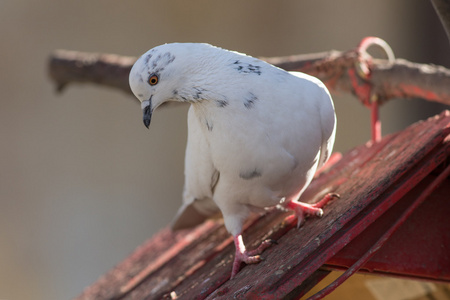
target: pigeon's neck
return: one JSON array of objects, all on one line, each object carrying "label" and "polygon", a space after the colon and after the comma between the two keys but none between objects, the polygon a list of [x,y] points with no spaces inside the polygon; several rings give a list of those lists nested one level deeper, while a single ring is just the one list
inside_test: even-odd
[{"label": "pigeon's neck", "polygon": [[191,85],[177,91],[177,95],[175,97],[176,100],[180,102],[188,102],[192,104],[198,104],[205,105],[209,103],[213,103],[216,107],[224,107],[230,104],[229,101],[230,98],[226,95],[226,91],[220,89],[217,85],[213,87],[211,85],[198,83],[198,85]]},{"label": "pigeon's neck", "polygon": [[194,104],[207,101],[215,102],[217,106],[222,107],[227,106],[232,98],[230,94],[233,90],[231,87],[236,86],[233,81],[237,79],[231,77],[227,72],[219,72],[220,68],[206,67],[203,69],[192,72],[193,75],[189,78],[183,80],[183,84],[174,92],[175,100],[182,102],[188,102]]},{"label": "pigeon's neck", "polygon": [[195,54],[187,58],[187,62],[183,71],[184,74],[178,83],[178,88],[175,92],[175,101],[188,102],[194,104],[207,101],[212,103],[217,107],[226,107],[236,101],[246,98],[253,97],[249,91],[249,83],[257,83],[267,69],[263,62],[254,58],[219,49],[215,49],[200,58]]}]

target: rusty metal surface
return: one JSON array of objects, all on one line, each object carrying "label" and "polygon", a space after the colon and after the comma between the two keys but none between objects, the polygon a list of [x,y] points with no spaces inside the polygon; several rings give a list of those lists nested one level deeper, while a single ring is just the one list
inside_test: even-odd
[{"label": "rusty metal surface", "polygon": [[229,279],[234,250],[231,237],[220,223],[210,221],[193,230],[176,233],[164,229],[129,257],[86,290],[76,299],[157,299],[175,297],[183,299],[280,299],[284,297],[292,299],[301,294],[308,282],[317,282],[323,274],[317,270],[342,250],[353,241],[366,236],[365,230],[387,212],[435,169],[449,157],[450,141],[443,141],[450,133],[450,112],[444,112],[438,117],[414,124],[398,134],[388,136],[373,146],[363,145],[347,153],[336,163],[314,180],[301,200],[310,203],[330,191],[339,193],[342,198],[325,206],[323,219],[310,218],[301,229],[295,229],[295,221],[285,213],[274,211],[251,221],[244,234],[244,239],[250,249],[266,238],[277,240],[279,244],[268,249],[263,253],[264,261],[258,264],[245,266],[233,280]]}]

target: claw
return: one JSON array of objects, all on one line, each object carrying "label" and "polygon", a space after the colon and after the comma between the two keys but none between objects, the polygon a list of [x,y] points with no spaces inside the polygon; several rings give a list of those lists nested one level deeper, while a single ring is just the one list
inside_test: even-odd
[{"label": "claw", "polygon": [[303,220],[304,222],[304,217],[303,213],[299,214],[298,215],[296,211],[295,213],[297,217],[297,229],[299,229],[302,225],[304,223]]},{"label": "claw", "polygon": [[323,216],[323,211],[324,210],[320,209],[316,212],[316,216],[321,217]]},{"label": "claw", "polygon": [[286,203],[286,207],[294,211],[297,218],[297,228],[300,228],[304,220],[304,215],[314,215],[318,217],[322,217],[324,213],[322,208],[330,201],[334,199],[338,199],[341,197],[335,193],[329,193],[324,196],[318,203],[312,204],[304,203],[296,201],[291,201]]},{"label": "claw", "polygon": [[273,244],[279,244],[275,240],[269,239],[263,241],[259,247],[255,250],[247,251],[244,244],[242,239],[242,235],[234,236],[234,240],[236,249],[233,267],[231,275],[231,279],[233,279],[239,271],[242,262],[247,264],[251,264],[258,263],[264,260],[260,255],[265,249],[269,247]]}]

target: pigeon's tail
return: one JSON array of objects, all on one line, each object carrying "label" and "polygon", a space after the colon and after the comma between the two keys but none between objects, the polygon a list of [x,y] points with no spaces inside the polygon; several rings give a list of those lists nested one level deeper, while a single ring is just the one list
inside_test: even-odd
[{"label": "pigeon's tail", "polygon": [[204,222],[208,217],[202,214],[194,207],[193,203],[189,203],[191,204],[184,205],[180,208],[174,220],[171,225],[172,230],[178,230],[190,228],[194,227]]},{"label": "pigeon's tail", "polygon": [[222,216],[220,211],[216,205],[212,200],[213,199],[205,198],[200,200],[196,199],[192,201],[185,202],[180,208],[177,213],[171,225],[172,230],[178,230],[190,228],[194,227],[202,223],[208,219],[212,219],[221,218]]}]

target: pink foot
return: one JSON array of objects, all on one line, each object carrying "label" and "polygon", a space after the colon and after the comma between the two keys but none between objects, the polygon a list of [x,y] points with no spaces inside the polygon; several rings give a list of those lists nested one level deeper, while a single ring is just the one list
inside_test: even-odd
[{"label": "pink foot", "polygon": [[249,251],[247,251],[243,242],[242,235],[240,234],[234,237],[234,241],[236,249],[233,267],[231,275],[231,279],[233,279],[240,269],[242,263],[250,264],[259,263],[263,258],[259,256],[265,249],[269,247],[273,244],[276,244],[276,241],[272,240],[267,240],[263,241],[257,249]]},{"label": "pink foot", "polygon": [[301,226],[305,218],[305,215],[314,215],[322,218],[323,212],[322,207],[326,205],[330,201],[334,199],[338,199],[341,197],[335,193],[328,193],[318,202],[314,204],[310,204],[296,201],[291,201],[286,204],[286,207],[294,211],[297,218],[297,229]]}]

